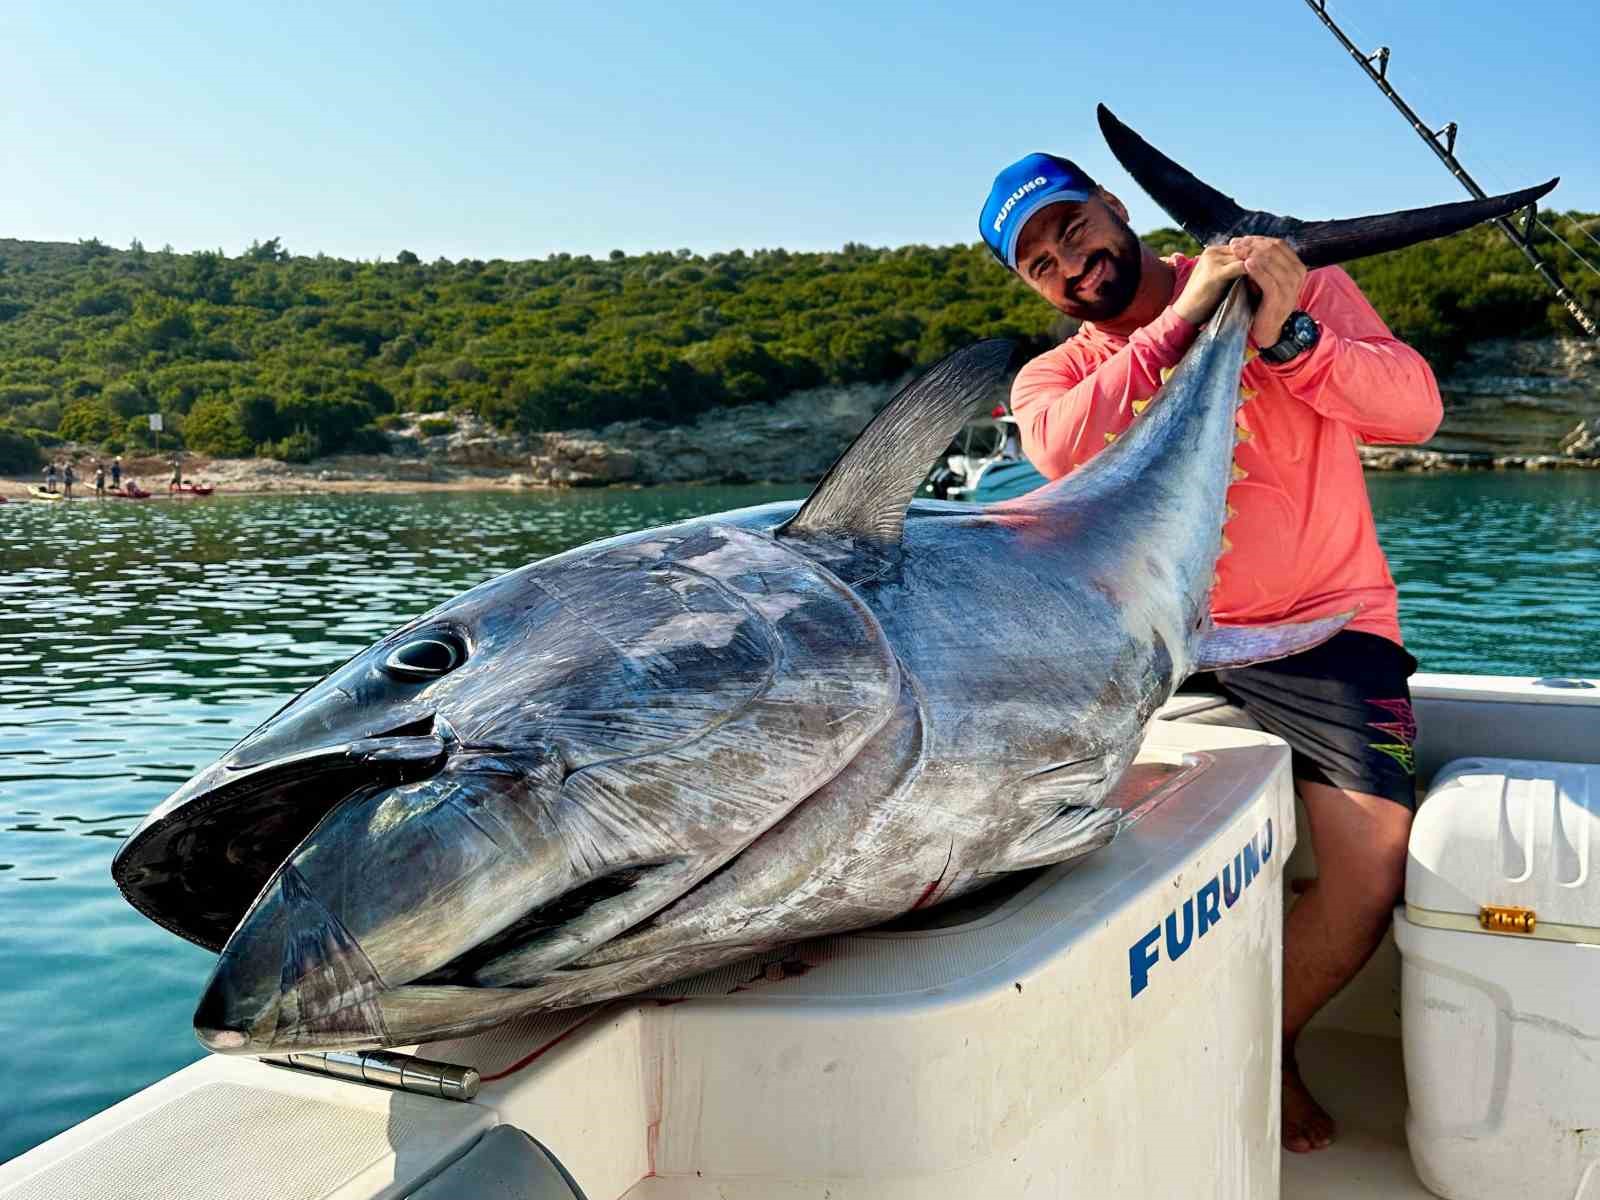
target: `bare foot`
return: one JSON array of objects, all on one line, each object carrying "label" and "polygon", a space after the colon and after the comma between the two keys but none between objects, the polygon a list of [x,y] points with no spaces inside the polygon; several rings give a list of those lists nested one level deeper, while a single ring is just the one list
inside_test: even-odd
[{"label": "bare foot", "polygon": [[1335,1121],[1316,1101],[1307,1089],[1296,1066],[1291,1063],[1282,1070],[1282,1114],[1281,1135],[1283,1148],[1295,1153],[1308,1153],[1326,1148],[1333,1142],[1336,1131]]}]

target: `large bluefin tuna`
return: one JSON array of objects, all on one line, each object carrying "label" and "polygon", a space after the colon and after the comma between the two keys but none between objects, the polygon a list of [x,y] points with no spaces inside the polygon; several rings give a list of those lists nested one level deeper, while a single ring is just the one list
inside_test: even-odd
[{"label": "large bluefin tuna", "polygon": [[[117,855],[115,879],[141,912],[222,954],[195,1017],[201,1041],[219,1051],[253,1053],[402,1044],[469,1032],[524,1012],[622,996],[789,940],[860,927],[973,889],[1010,871],[1067,861],[1109,841],[1122,814],[1102,803],[1136,752],[1144,723],[1189,672],[1290,654],[1330,636],[1341,619],[1259,629],[1215,629],[1207,608],[1226,512],[1250,302],[1237,286],[1140,419],[1085,468],[1030,495],[992,507],[909,502],[928,464],[1002,379],[1010,348],[989,341],[956,353],[895,397],[804,501],[708,517],[588,545],[497,578],[409,623],[298,697],[149,816]],[[1101,113],[1108,139],[1138,179],[1203,241],[1247,230],[1288,236],[1311,267],[1437,235],[1522,207],[1541,191],[1353,222],[1304,223],[1240,210]]]}]

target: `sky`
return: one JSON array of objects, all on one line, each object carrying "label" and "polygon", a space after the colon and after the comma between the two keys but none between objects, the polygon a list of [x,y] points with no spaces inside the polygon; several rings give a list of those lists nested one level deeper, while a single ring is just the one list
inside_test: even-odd
[{"label": "sky", "polygon": [[[830,248],[975,241],[977,212],[999,167],[1034,149],[1069,155],[1126,202],[1139,231],[1170,223],[1115,164],[1095,130],[1094,103],[1103,101],[1156,145],[1248,206],[1312,217],[1346,216],[1461,198],[1458,186],[1305,6],[1305,0],[1011,4],[871,3],[483,3],[157,4],[0,0],[0,237],[237,252],[275,236],[294,253],[363,258],[534,258],[557,252]],[[1592,85],[1600,6],[1579,3],[1525,13],[1483,0],[1327,0],[1330,12],[1362,47],[1393,46],[1390,77],[1429,123],[1460,122],[1459,154],[1485,187],[1497,192],[1563,175],[1553,207],[1600,211],[1600,90]]]}]

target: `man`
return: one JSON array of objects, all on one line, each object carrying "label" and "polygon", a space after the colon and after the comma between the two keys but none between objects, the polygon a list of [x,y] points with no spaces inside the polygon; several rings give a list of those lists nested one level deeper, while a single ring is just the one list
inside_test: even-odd
[{"label": "man", "polygon": [[76,472],[72,460],[67,460],[62,473],[64,495],[67,499],[71,499],[73,486],[76,481]]},{"label": "man", "polygon": [[122,467],[120,455],[114,458],[111,468],[112,490],[118,490],[121,488],[122,480]]},{"label": "man", "polygon": [[106,476],[105,465],[97,458],[94,462],[94,484],[97,499],[104,500],[106,491]]},{"label": "man", "polygon": [[1228,551],[1220,559],[1211,615],[1221,625],[1273,624],[1358,610],[1347,628],[1321,647],[1277,662],[1218,672],[1204,680],[1291,744],[1297,792],[1305,804],[1319,875],[1291,910],[1285,925],[1283,1144],[1297,1153],[1324,1148],[1332,1142],[1335,1124],[1307,1090],[1295,1063],[1295,1039],[1310,1017],[1358,971],[1379,943],[1402,890],[1414,796],[1412,748],[1416,730],[1406,681],[1417,663],[1402,647],[1395,587],[1377,540],[1356,442],[1412,443],[1426,440],[1440,423],[1441,403],[1432,372],[1419,354],[1395,339],[1344,271],[1333,267],[1309,272],[1282,240],[1254,236],[1163,261],[1136,239],[1123,204],[1068,160],[1035,153],[1001,172],[979,219],[983,236],[996,257],[1059,311],[1085,322],[1073,337],[1024,366],[1013,385],[1012,404],[1028,458],[1050,479],[1084,463],[1125,429],[1160,385],[1162,370],[1175,367],[1235,280],[1247,279],[1258,300],[1249,340],[1259,353],[1246,367],[1236,463],[1245,476],[1229,490]]}]

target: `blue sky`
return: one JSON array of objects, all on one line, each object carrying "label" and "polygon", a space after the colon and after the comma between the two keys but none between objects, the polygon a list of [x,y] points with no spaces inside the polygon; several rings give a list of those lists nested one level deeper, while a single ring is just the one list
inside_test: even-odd
[{"label": "blue sky", "polygon": [[[553,251],[828,247],[971,241],[987,184],[1002,164],[1037,148],[1071,155],[1128,203],[1139,230],[1167,222],[1111,161],[1094,128],[1093,105],[1102,99],[1153,142],[1247,204],[1316,218],[1459,198],[1455,184],[1299,0],[1086,4],[725,3],[385,4],[73,4],[8,0],[0,62],[0,236],[226,250],[278,235],[293,252],[362,257],[540,257]],[[1563,175],[1555,206],[1600,211],[1600,93],[1592,84],[1600,5],[1522,13],[1485,0],[1329,0],[1330,9],[1363,45],[1393,45],[1392,77],[1427,119],[1460,121],[1462,157],[1491,191]]]}]

